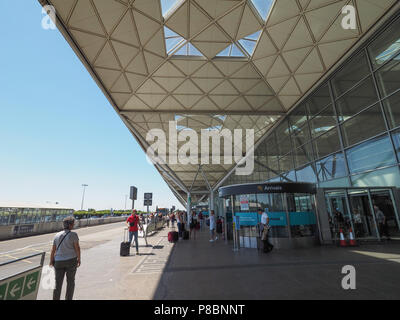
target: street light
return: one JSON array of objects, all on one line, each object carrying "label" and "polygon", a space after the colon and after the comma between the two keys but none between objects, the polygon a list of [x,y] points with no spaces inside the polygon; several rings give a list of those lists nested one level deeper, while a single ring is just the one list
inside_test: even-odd
[{"label": "street light", "polygon": [[85,189],[88,185],[86,184],[82,184],[82,185],[84,188],[83,189],[83,193],[81,206],[81,210],[83,210],[84,197],[85,193]]}]

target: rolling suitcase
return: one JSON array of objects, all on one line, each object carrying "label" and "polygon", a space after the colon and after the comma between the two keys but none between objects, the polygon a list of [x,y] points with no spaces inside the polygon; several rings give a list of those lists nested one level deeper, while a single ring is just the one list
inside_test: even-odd
[{"label": "rolling suitcase", "polygon": [[125,241],[127,240],[126,236],[127,232],[127,229],[125,229],[124,232],[124,238],[122,243],[121,241],[120,248],[120,256],[129,256],[130,254],[130,245],[129,241]]},{"label": "rolling suitcase", "polygon": [[189,231],[185,231],[187,230],[183,231],[183,239],[185,240],[189,240]]},{"label": "rolling suitcase", "polygon": [[168,241],[172,243],[175,242],[179,241],[178,240],[178,232],[174,231],[172,231],[168,233]]}]

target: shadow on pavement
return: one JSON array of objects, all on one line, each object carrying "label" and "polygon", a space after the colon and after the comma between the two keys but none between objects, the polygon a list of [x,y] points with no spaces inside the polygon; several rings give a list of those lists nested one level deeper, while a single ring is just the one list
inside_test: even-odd
[{"label": "shadow on pavement", "polygon": [[[400,245],[393,243],[382,245],[364,245],[357,247],[340,248],[335,246],[320,246],[308,249],[286,250],[275,250],[267,255],[252,249],[242,249],[238,252],[233,252],[231,244],[226,244],[223,239],[210,244],[208,240],[208,232],[201,232],[195,240],[179,240],[175,245],[169,257],[153,297],[156,300],[196,300],[211,299],[232,300],[297,299],[301,300],[308,299],[325,300],[330,299],[400,299]],[[347,275],[341,272],[345,265],[354,265],[356,272],[356,290],[344,290],[342,286],[342,280]]]}]

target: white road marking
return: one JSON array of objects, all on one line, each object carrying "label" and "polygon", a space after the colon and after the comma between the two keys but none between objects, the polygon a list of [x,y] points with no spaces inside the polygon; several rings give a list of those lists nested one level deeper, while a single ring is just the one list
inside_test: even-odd
[{"label": "white road marking", "polygon": [[54,243],[51,241],[49,242],[34,244],[21,248],[20,248],[5,252],[0,252],[0,255],[5,255],[11,253],[15,253],[21,251],[27,250],[28,249],[32,249],[30,248],[35,247],[43,245],[48,245]]}]

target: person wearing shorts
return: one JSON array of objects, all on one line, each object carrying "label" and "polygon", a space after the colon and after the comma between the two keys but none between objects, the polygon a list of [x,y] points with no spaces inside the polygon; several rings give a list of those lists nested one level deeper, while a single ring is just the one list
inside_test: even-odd
[{"label": "person wearing shorts", "polygon": [[214,242],[214,241],[218,240],[218,236],[217,238],[215,231],[216,231],[216,221],[215,214],[214,210],[211,210],[210,213],[209,222],[210,220],[210,242]]}]

